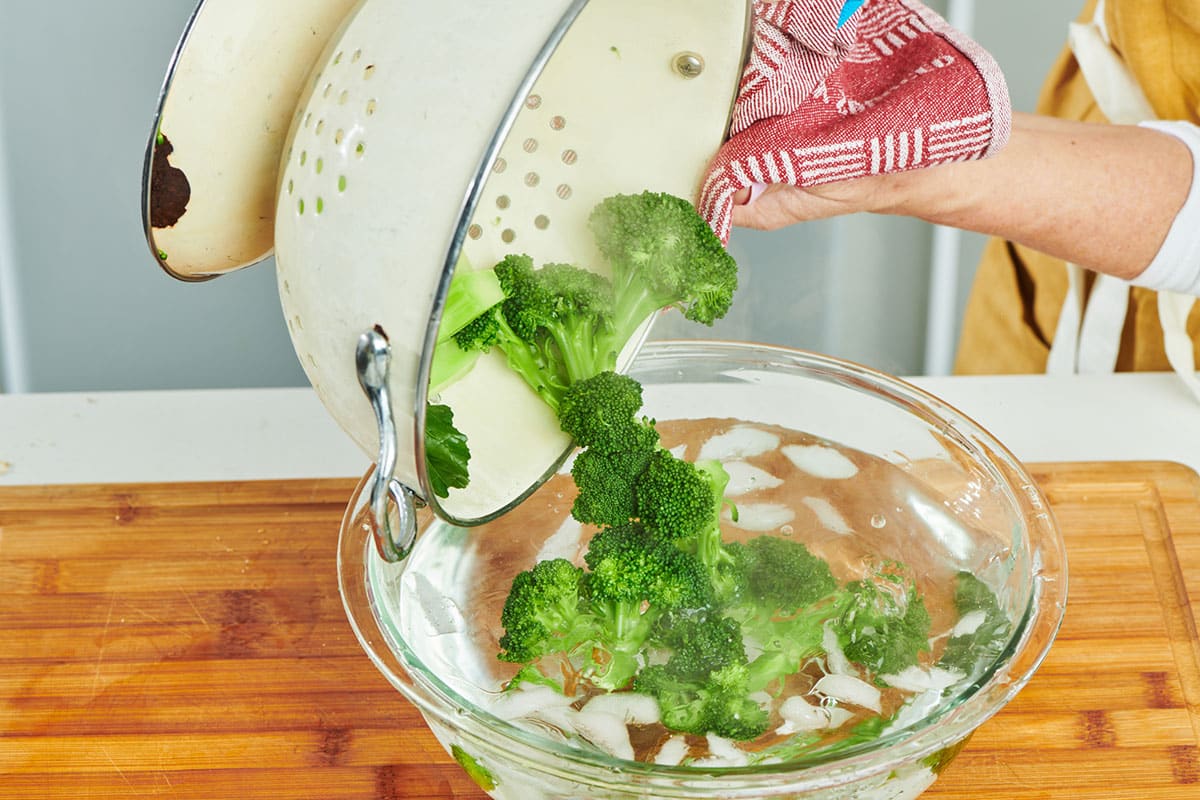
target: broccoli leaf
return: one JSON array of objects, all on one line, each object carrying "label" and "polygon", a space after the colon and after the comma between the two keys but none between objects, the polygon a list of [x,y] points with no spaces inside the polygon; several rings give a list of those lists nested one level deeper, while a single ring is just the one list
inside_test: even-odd
[{"label": "broccoli leaf", "polygon": [[427,473],[431,488],[438,497],[447,497],[451,488],[465,488],[469,481],[468,469],[470,454],[466,436],[453,425],[453,412],[448,405],[428,404],[426,410],[425,448]]}]

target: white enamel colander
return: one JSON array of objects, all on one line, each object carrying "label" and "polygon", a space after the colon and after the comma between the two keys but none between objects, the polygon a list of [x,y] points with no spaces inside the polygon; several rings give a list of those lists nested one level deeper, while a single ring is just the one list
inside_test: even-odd
[{"label": "white enamel colander", "polygon": [[[317,57],[298,47],[275,67],[307,75],[287,115],[274,187],[273,240],[281,302],[296,352],[314,388],[331,415],[379,466],[376,511],[380,522],[401,532],[411,527],[413,499],[428,501],[440,516],[462,525],[483,522],[512,507],[556,469],[570,446],[549,409],[506,365],[501,355],[486,355],[470,373],[436,398],[428,398],[428,373],[445,293],[459,257],[485,268],[511,253],[528,253],[536,263],[567,262],[595,270],[599,262],[585,221],[594,204],[607,195],[655,190],[694,199],[708,161],[723,140],[750,38],[750,2],[723,0],[481,0],[458,4],[363,0],[346,14]],[[431,492],[424,464],[425,405],[433,399],[450,406],[471,447],[471,485],[440,499]],[[258,61],[243,73],[231,68],[226,82],[266,82],[269,70]],[[205,167],[230,175],[242,169],[234,153],[221,149]],[[175,132],[167,104],[159,127],[182,157],[185,131]],[[236,97],[252,120],[255,91],[243,86]],[[177,263],[164,244],[173,231],[153,228],[153,242]],[[235,0],[208,0],[201,8],[235,7]],[[156,194],[148,156],[148,209]],[[282,19],[291,13],[292,4],[273,3]],[[399,511],[383,511],[388,492]],[[178,74],[166,97],[180,93]],[[630,359],[641,337],[622,356]],[[221,271],[199,267],[191,275]],[[190,205],[176,226],[187,224]],[[235,13],[222,24],[237,25]]]}]

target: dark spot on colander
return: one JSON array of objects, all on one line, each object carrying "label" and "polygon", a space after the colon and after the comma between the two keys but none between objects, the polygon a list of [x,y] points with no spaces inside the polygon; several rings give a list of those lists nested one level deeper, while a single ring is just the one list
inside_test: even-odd
[{"label": "dark spot on colander", "polygon": [[478,224],[471,224],[468,229],[468,235],[471,239],[476,240],[480,239],[482,236],[482,227]]},{"label": "dark spot on colander", "polygon": [[541,95],[533,94],[528,96],[525,104],[527,108],[532,109],[540,108],[542,101]]},{"label": "dark spot on colander", "polygon": [[524,152],[531,153],[536,151],[538,147],[538,141],[534,138],[531,137],[524,140],[523,145]]},{"label": "dark spot on colander", "polygon": [[497,197],[496,202],[497,207],[501,209],[507,209],[510,205],[511,202],[509,197],[506,195],[501,195]]},{"label": "dark spot on colander", "polygon": [[550,125],[551,129],[557,131],[565,128],[565,118],[559,114],[550,119]]},{"label": "dark spot on colander", "polygon": [[540,182],[540,178],[538,174],[534,172],[530,172],[525,175],[524,182],[528,187],[536,187]]},{"label": "dark spot on colander", "polygon": [[511,229],[506,229],[501,233],[501,238],[504,243],[511,243],[515,240],[516,236],[515,231]]},{"label": "dark spot on colander", "polygon": [[578,155],[576,151],[572,149],[567,149],[562,152],[561,157],[564,164],[571,165],[576,163]]},{"label": "dark spot on colander", "polygon": [[540,230],[546,230],[549,226],[550,222],[549,217],[543,214],[535,217],[534,222],[535,227]]},{"label": "dark spot on colander", "polygon": [[160,132],[156,138],[156,145],[153,150],[151,170],[150,205],[150,220],[152,228],[164,228],[174,226],[186,211],[190,196],[190,184],[184,172],[169,163],[169,157],[173,151],[173,146],[167,137]]},{"label": "dark spot on colander", "polygon": [[497,158],[494,164],[493,169],[494,173],[502,173],[506,170],[507,166],[507,161],[503,158]]}]

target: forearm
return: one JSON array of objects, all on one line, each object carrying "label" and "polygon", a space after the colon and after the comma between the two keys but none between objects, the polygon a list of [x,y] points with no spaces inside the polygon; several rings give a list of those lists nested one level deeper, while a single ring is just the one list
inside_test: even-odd
[{"label": "forearm", "polygon": [[1144,128],[1080,123],[1016,113],[1010,143],[1000,154],[985,160],[944,165],[896,175],[896,191],[874,195],[880,202],[871,210],[918,217],[928,221],[1000,236],[1100,272],[1131,278],[1141,273],[1158,251],[1191,186],[1193,170],[1190,149],[1173,136]]}]

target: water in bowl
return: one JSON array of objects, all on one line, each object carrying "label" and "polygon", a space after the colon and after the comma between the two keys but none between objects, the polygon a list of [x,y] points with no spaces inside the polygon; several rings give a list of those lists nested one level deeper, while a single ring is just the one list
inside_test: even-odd
[{"label": "water in bowl", "polygon": [[[596,703],[586,688],[566,698],[545,687],[524,685],[520,691],[504,691],[518,667],[498,660],[501,610],[514,576],[542,559],[562,557],[580,563],[593,529],[570,518],[575,489],[568,473],[557,475],[512,513],[488,525],[464,530],[435,520],[428,523],[402,572],[376,563],[368,575],[377,615],[394,648],[422,666],[417,672],[432,675],[466,707],[472,706],[560,741],[613,756],[663,764],[689,764],[708,767],[736,766],[809,756],[855,742],[856,731],[871,730],[872,736],[917,727],[953,706],[988,665],[981,662],[972,675],[937,665],[949,639],[973,632],[972,619],[961,619],[954,600],[957,576],[965,570],[996,589],[1002,609],[1010,600],[1003,588],[1011,568],[1011,531],[980,516],[978,503],[963,513],[961,476],[947,462],[911,463],[900,457],[887,460],[782,427],[722,418],[658,422],[663,444],[687,460],[719,458],[732,478],[725,496],[737,505],[737,520],[725,518],[722,535],[727,542],[767,535],[799,540],[828,562],[839,582],[860,579],[884,563],[899,562],[915,584],[931,617],[930,650],[903,679],[891,675],[885,681],[840,662],[835,653],[816,656],[778,691],[760,697],[772,714],[768,732],[752,742],[730,742],[713,736],[676,735],[654,720],[654,699],[625,691]],[[818,685],[825,675],[848,675],[879,691],[877,703],[864,703],[853,695]]]}]

